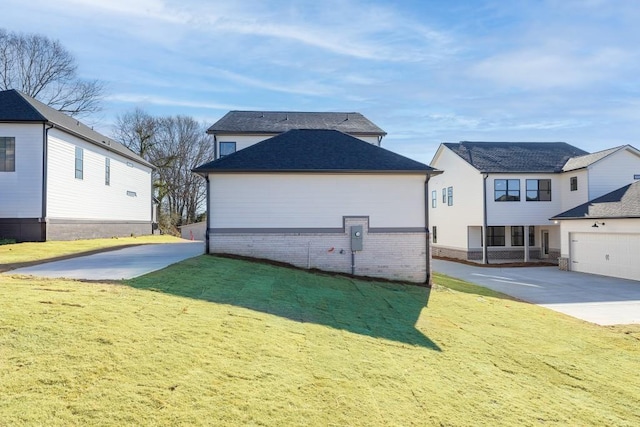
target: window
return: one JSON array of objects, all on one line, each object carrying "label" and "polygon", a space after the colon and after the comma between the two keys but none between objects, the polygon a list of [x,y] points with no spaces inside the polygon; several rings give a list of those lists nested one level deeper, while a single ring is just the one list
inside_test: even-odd
[{"label": "window", "polygon": [[542,179],[540,180],[526,180],[526,201],[551,201],[551,179]]},{"label": "window", "polygon": [[75,178],[78,179],[83,179],[83,149],[79,147],[75,147]]},{"label": "window", "polygon": [[577,191],[578,187],[578,182],[577,177],[570,177],[570,191]]},{"label": "window", "polygon": [[494,201],[520,201],[520,179],[496,179],[494,182]]},{"label": "window", "polygon": [[432,229],[432,241],[433,243],[437,243],[437,226],[433,226]]},{"label": "window", "polygon": [[126,192],[127,196],[132,197],[137,197],[137,193],[133,191],[128,191]]},{"label": "window", "polygon": [[230,154],[233,154],[236,150],[236,142],[220,142],[220,158],[224,157]]},{"label": "window", "polygon": [[15,172],[15,137],[0,137],[0,172]]},{"label": "window", "polygon": [[453,187],[448,187],[447,190],[447,204],[448,206],[452,206],[453,204]]},{"label": "window", "polygon": [[487,246],[505,246],[505,226],[488,226],[487,229]]},{"label": "window", "polygon": [[442,202],[444,205],[447,201],[447,195],[446,188],[443,188],[442,191]]},{"label": "window", "polygon": [[110,160],[109,158],[105,158],[105,185],[110,186]]},{"label": "window", "polygon": [[[524,246],[524,226],[511,226],[511,246]],[[529,226],[529,246],[535,246],[535,226]]]},{"label": "window", "polygon": [[433,190],[431,195],[432,197],[431,204],[432,208],[436,208],[437,202],[437,191],[435,190]]}]

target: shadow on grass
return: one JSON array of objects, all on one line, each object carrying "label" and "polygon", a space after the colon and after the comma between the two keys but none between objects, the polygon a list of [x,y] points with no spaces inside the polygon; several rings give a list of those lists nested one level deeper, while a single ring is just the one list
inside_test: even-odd
[{"label": "shadow on grass", "polygon": [[430,290],[424,287],[354,279],[346,277],[325,275],[265,264],[204,255],[187,260],[164,269],[126,282],[130,286],[140,289],[147,289],[185,297],[242,307],[284,317],[295,321],[313,323],[372,337],[386,339],[440,351],[439,347],[414,327],[423,308],[427,306]]}]

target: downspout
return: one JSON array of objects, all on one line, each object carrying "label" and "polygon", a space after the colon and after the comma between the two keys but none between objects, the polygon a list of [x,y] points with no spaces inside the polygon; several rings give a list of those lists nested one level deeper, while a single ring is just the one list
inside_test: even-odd
[{"label": "downspout", "polygon": [[426,262],[426,274],[427,272],[426,283],[429,288],[433,287],[432,286],[431,257],[431,236],[429,224],[429,197],[428,184],[430,179],[430,175],[428,173],[425,182],[424,201],[424,205],[425,211],[424,215],[426,235],[425,234],[426,244],[425,258]]},{"label": "downspout", "polygon": [[208,172],[205,176],[206,184],[206,202],[207,212],[206,219],[205,242],[205,254],[210,254],[210,230],[211,216],[210,193],[210,183],[209,176]]},{"label": "downspout", "polygon": [[488,259],[487,236],[487,215],[487,191],[486,184],[489,173],[483,173],[483,221],[481,241],[483,254],[483,264],[489,264]]},{"label": "downspout", "polygon": [[41,237],[42,241],[47,241],[47,228],[46,224],[47,220],[47,197],[48,157],[48,131],[55,126],[53,124],[49,124],[47,128],[47,123],[43,123],[43,149],[42,172],[42,191],[41,214],[40,222],[41,224]]}]

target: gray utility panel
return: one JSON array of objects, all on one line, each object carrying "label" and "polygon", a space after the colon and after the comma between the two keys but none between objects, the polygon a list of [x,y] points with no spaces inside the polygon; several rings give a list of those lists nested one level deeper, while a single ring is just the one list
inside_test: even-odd
[{"label": "gray utility panel", "polygon": [[351,251],[363,251],[363,225],[357,225],[355,226],[351,226]]}]

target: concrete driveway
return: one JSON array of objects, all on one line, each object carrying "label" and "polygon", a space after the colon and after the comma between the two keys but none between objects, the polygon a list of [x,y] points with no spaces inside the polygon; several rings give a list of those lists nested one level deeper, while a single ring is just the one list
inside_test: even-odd
[{"label": "concrete driveway", "polygon": [[9,275],[28,275],[53,278],[64,278],[90,280],[117,280],[128,279],[161,269],[172,264],[204,253],[204,242],[192,241],[180,243],[142,245],[59,261],[51,262],[17,269],[2,273]]},{"label": "concrete driveway", "polygon": [[574,272],[561,271],[556,267],[482,267],[447,261],[433,259],[433,271],[474,283],[535,304],[596,324],[605,325],[640,323],[640,281],[627,280]]}]

